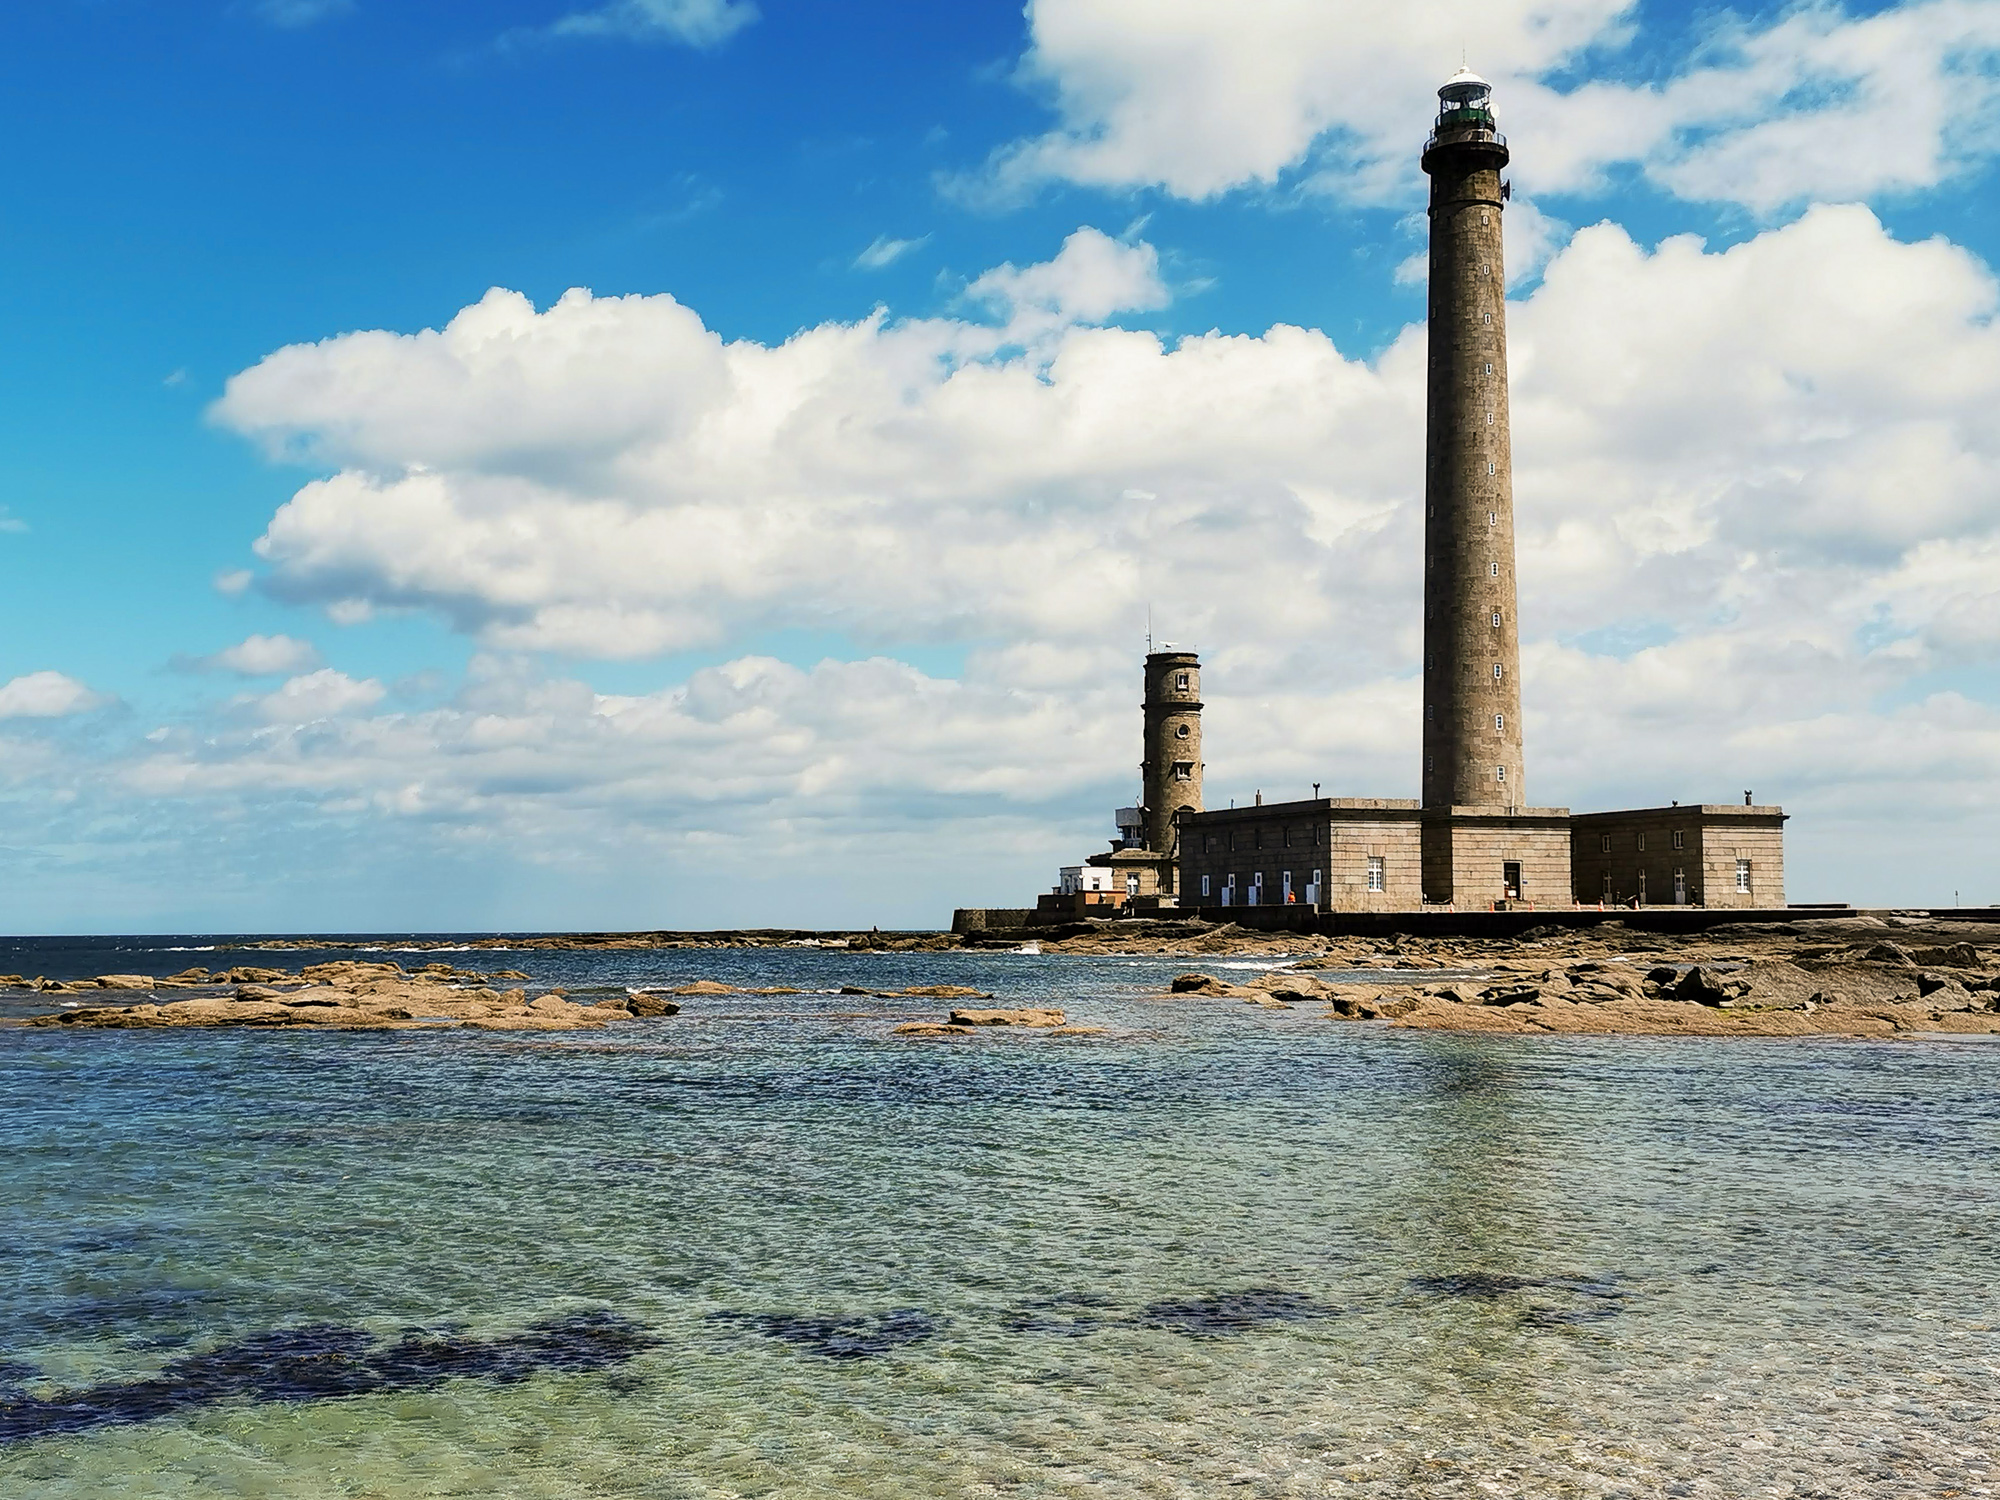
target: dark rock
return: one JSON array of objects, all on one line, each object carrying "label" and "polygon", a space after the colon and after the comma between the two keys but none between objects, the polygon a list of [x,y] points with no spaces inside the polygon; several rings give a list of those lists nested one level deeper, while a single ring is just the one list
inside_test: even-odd
[{"label": "dark rock", "polygon": [[1908,956],[1915,964],[1940,967],[1977,969],[1983,965],[1976,949],[1970,943],[1958,943],[1944,946],[1911,949]]},{"label": "dark rock", "polygon": [[1675,999],[1710,1006],[1722,1006],[1731,999],[1730,991],[1721,979],[1709,969],[1697,965],[1680,978],[1673,988]]},{"label": "dark rock", "polygon": [[1945,976],[1929,972],[1918,972],[1917,983],[1920,997],[1927,997],[1950,986],[1953,982]]},{"label": "dark rock", "polygon": [[1648,971],[1645,977],[1647,981],[1664,986],[1670,986],[1676,983],[1681,971],[1672,964],[1662,964],[1654,967]]},{"label": "dark rock", "polygon": [[625,1007],[634,1017],[655,1017],[672,1016],[680,1013],[681,1007],[677,1002],[649,992],[637,992],[626,996]]},{"label": "dark rock", "polygon": [[1872,945],[1863,956],[1866,960],[1892,964],[1902,967],[1915,967],[1915,962],[1908,950],[1895,943],[1886,941]]}]

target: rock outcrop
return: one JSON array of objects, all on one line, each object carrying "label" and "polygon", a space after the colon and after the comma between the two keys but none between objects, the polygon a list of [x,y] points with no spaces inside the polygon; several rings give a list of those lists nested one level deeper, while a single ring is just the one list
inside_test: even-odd
[{"label": "rock outcrop", "polygon": [[[154,1000],[124,1005],[89,1005],[30,1018],[28,1025],[86,1030],[191,1027],[275,1027],[383,1030],[449,1026],[498,1031],[549,1031],[599,1028],[616,1020],[673,1015],[680,1006],[656,996],[638,994],[586,1007],[552,991],[531,998],[524,989],[497,990],[453,981],[457,972],[439,964],[411,974],[394,963],[343,961],[309,966],[295,977],[281,970],[238,968],[214,977],[227,981],[243,978],[232,990],[167,1001]],[[99,983],[101,989],[158,991],[171,985],[145,979],[141,985]],[[143,976],[103,976],[112,980],[139,979]]]}]

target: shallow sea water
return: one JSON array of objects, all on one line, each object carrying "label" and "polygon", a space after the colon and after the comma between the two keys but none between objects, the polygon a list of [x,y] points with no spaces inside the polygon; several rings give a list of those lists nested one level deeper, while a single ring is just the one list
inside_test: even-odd
[{"label": "shallow sea water", "polygon": [[[833,994],[692,999],[682,1016],[585,1035],[0,1032],[0,1496],[536,1497],[914,1496],[1930,1496],[1992,1494],[2000,1381],[2000,1051],[1987,1042],[1449,1037],[1215,1002],[1147,1001],[1185,961],[765,951],[482,955],[571,988],[713,979],[814,989],[962,982],[1112,1029],[1105,1037],[891,1038],[889,1026],[949,1007]],[[0,946],[0,969],[62,975],[260,960],[173,940]]]}]

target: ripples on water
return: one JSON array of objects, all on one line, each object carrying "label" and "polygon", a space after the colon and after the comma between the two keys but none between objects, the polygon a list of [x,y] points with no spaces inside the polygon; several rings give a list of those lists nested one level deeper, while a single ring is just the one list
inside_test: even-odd
[{"label": "ripples on water", "polygon": [[[681,1017],[584,1035],[0,1032],[0,1277],[0,1495],[357,1496],[1149,1495],[1974,1495],[1992,1490],[1998,1053],[1979,1043],[1465,1038],[1407,1033],[1231,1004],[1140,1000],[1183,963],[971,955],[761,952],[493,955],[570,987],[717,980],[828,990],[957,981],[1113,1028],[1102,1038],[891,1039],[889,1025],[946,1007],[824,994],[694,999]],[[197,938],[0,953],[0,968],[56,974],[179,969]]]}]

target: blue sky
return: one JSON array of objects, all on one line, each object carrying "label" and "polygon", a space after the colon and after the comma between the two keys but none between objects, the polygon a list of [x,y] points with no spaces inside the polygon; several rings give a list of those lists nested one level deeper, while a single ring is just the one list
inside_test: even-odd
[{"label": "blue sky", "polygon": [[[1037,7],[553,0],[485,4],[59,0],[0,22],[0,288],[10,356],[0,370],[0,685],[54,672],[74,686],[7,720],[14,929],[511,926],[942,920],[958,902],[1012,904],[1104,838],[1137,753],[1127,713],[1146,607],[1224,665],[1209,774],[1218,796],[1288,776],[1362,794],[1414,795],[1407,506],[1419,473],[1400,358],[1422,334],[1420,140],[1460,41],[1494,80],[1517,155],[1509,256],[1535,365],[1515,364],[1523,532],[1530,761],[1538,799],[1583,806],[1711,795],[1759,774],[1792,809],[1796,897],[1933,901],[1951,884],[2000,896],[1982,788],[1996,767],[1993,596],[1976,563],[2000,520],[1991,449],[1963,404],[1992,383],[1996,6],[1415,6],[1403,17],[1297,0],[1242,6],[1049,0]],[[335,342],[281,372],[266,357],[358,332],[438,330],[497,286],[546,311],[565,291],[674,300],[747,355],[789,349],[837,394],[904,366],[1026,375],[1064,409],[976,439],[944,386],[844,416],[881,437],[865,456],[829,443],[765,471],[770,445],[676,460],[663,433],[712,398],[692,384],[606,435],[582,417],[511,443],[479,370],[436,390],[412,353]],[[1881,349],[1815,346],[1841,302],[1756,298],[1760,347],[1792,349],[1729,410],[1741,432],[1649,431],[1640,396],[1612,412],[1555,351],[1590,351],[1631,298],[1706,341],[1632,346],[1696,398],[1745,368],[1728,331],[1742,280],[1801,285],[1789,255],[1879,290]],[[800,675],[785,702],[715,711],[771,751],[748,782],[725,744],[663,781],[604,766],[586,738],[552,761],[470,770],[469,724],[504,721],[558,743],[577,726],[536,703],[574,691],[669,715],[767,658]],[[530,580],[439,527],[368,551],[376,499],[334,496],[260,556],[252,547],[310,480],[365,476],[401,517],[411,474],[443,475],[446,510],[500,518],[563,578]],[[682,378],[709,355],[634,324],[546,352],[537,411]],[[1089,364],[1112,330],[1239,337],[1231,370]],[[756,522],[734,556],[656,596],[632,549],[657,545],[663,575],[718,542],[687,508]],[[863,717],[819,666],[875,660],[908,673]],[[215,655],[260,635],[300,643],[277,671],[234,671]],[[974,564],[1040,529],[1060,567]],[[909,751],[911,714],[944,739],[894,776],[854,771]],[[867,536],[840,587],[810,573],[833,539]],[[987,485],[964,475],[1023,444],[1051,457]],[[1605,681],[1673,683],[1686,711],[1605,693]],[[1166,411],[1215,442],[1174,448],[1140,429]],[[1271,407],[1319,380],[1345,416]],[[647,541],[597,525],[605,505],[648,518]],[[1157,374],[1167,382],[1135,412],[1098,410]],[[1954,371],[1957,395],[1924,387],[1925,347]],[[1706,243],[1683,267],[1656,247],[1685,233]],[[1273,324],[1311,331],[1312,347],[1273,349]],[[1900,486],[1957,497],[1912,515]],[[1939,763],[1897,764],[1905,740],[1938,747]],[[1812,390],[1758,417],[1756,391]],[[257,876],[179,879],[210,860]],[[1814,744],[1874,747],[1829,765]],[[1783,160],[1780,189],[1745,161]]]}]

